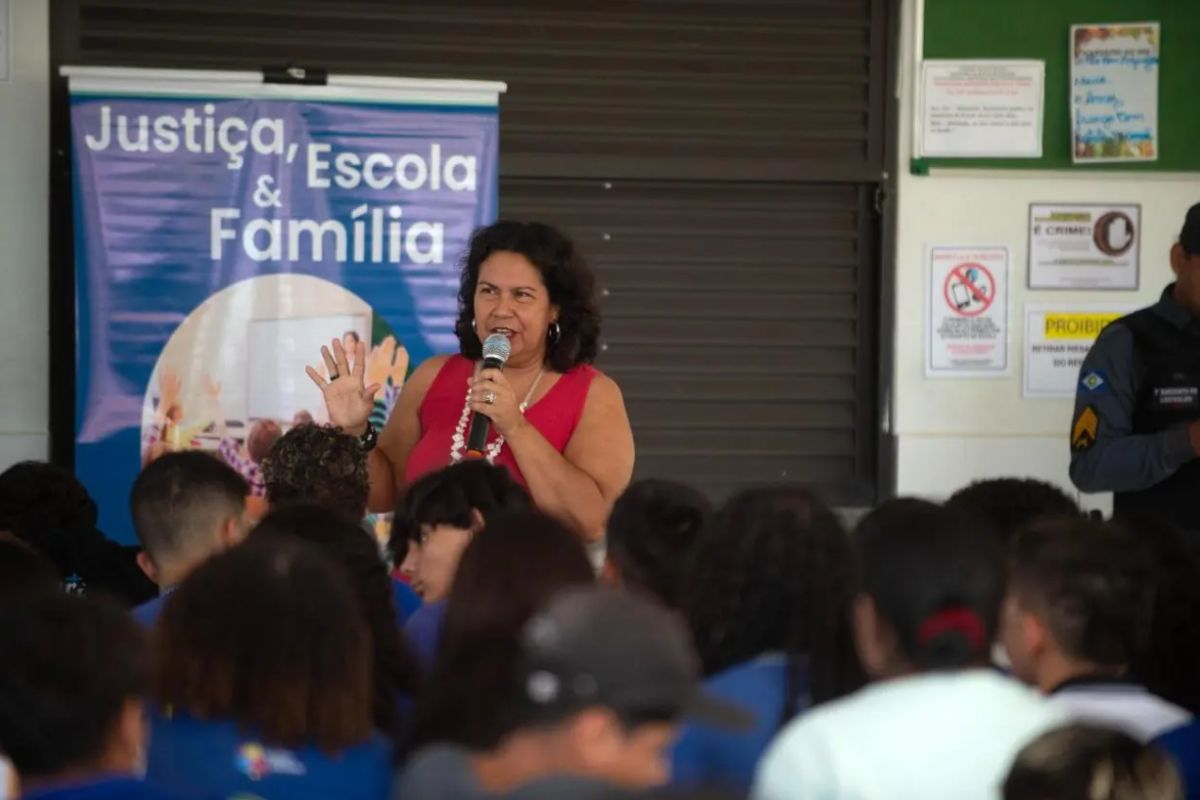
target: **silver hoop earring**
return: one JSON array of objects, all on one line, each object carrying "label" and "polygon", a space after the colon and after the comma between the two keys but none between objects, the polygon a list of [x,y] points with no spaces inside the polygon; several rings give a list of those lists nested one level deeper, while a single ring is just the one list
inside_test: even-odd
[{"label": "silver hoop earring", "polygon": [[549,332],[550,338],[553,343],[557,343],[561,337],[561,329],[559,324],[556,320],[551,327]]}]

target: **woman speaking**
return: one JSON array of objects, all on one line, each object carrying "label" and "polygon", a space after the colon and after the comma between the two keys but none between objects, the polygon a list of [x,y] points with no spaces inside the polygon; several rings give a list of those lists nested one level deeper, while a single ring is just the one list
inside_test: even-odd
[{"label": "woman speaking", "polygon": [[[537,508],[565,521],[589,541],[601,537],[611,505],[631,480],[635,449],[623,399],[616,383],[590,365],[597,352],[599,317],[594,298],[594,274],[571,242],[554,228],[543,224],[500,221],[474,234],[461,276],[457,330],[461,353],[431,357],[415,369],[383,431],[377,434],[368,422],[377,385],[364,386],[365,345],[360,342],[349,356],[339,339],[321,350],[330,380],[311,367],[306,371],[322,391],[332,423],[358,437],[369,450],[371,510],[391,511],[398,491],[423,475],[463,459],[472,411],[486,415],[493,422],[484,453],[489,462],[504,466],[528,489]],[[497,333],[507,338],[512,350],[503,370],[481,368],[482,341]]]}]

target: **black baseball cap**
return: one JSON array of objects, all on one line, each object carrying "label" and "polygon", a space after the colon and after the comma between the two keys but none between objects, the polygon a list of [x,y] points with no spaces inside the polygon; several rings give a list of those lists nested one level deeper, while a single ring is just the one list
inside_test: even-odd
[{"label": "black baseball cap", "polygon": [[604,706],[620,714],[634,715],[647,712],[733,730],[745,730],[753,724],[753,714],[703,691],[699,662],[686,629],[678,616],[648,599],[623,590],[595,587],[569,590],[557,596],[544,611],[533,617],[523,630],[521,688],[523,703],[543,717],[563,717],[589,706]]},{"label": "black baseball cap", "polygon": [[1200,203],[1196,203],[1188,210],[1182,230],[1179,238],[1179,242],[1185,252],[1192,256],[1200,256]]}]

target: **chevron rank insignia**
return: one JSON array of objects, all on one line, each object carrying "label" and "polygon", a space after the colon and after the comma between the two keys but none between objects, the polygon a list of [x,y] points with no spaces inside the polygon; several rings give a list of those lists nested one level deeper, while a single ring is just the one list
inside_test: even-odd
[{"label": "chevron rank insignia", "polygon": [[1098,431],[1098,417],[1095,410],[1092,406],[1086,406],[1075,421],[1072,432],[1071,445],[1073,450],[1078,451],[1087,450],[1095,444]]}]

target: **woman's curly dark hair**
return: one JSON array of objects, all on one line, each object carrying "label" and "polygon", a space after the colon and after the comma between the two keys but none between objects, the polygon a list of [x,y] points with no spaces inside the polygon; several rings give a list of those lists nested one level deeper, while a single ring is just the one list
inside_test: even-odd
[{"label": "woman's curly dark hair", "polygon": [[839,697],[861,686],[864,679],[854,652],[849,616],[853,593],[853,553],[850,539],[833,511],[809,491],[795,486],[747,490],[731,498],[714,516],[696,546],[683,597],[683,611],[691,627],[705,674],[709,676],[766,653],[783,652],[788,658],[789,690],[782,721],[786,722],[796,710],[802,675],[807,671],[810,699],[815,704]]},{"label": "woman's curly dark hair", "polygon": [[462,355],[473,360],[481,358],[482,345],[474,329],[474,300],[481,264],[492,254],[499,251],[516,253],[525,257],[538,269],[549,294],[550,303],[559,309],[557,337],[547,334],[546,364],[560,374],[580,364],[593,362],[597,354],[600,324],[600,316],[595,297],[595,276],[585,259],[569,238],[553,227],[539,222],[499,221],[475,232],[462,268],[459,296],[459,314],[455,329]]}]

